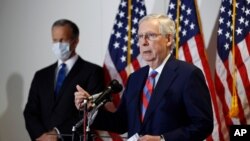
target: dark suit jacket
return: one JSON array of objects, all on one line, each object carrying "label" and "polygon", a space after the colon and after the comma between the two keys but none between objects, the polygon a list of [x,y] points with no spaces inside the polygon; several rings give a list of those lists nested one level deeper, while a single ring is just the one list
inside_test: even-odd
[{"label": "dark suit jacket", "polygon": [[89,62],[85,61],[79,57],[78,59],[66,77],[59,93],[59,97],[57,98],[54,97],[54,91],[55,75],[57,66],[57,62],[43,69],[36,72],[32,82],[27,103],[24,112],[26,127],[32,140],[34,140],[42,134],[56,127],[58,128],[61,134],[71,134],[72,126],[76,124],[76,122],[80,120],[79,112],[76,108],[74,102],[74,93],[76,90],[76,85],[78,84],[84,88],[84,89],[93,94],[99,92],[103,89],[103,73],[102,68],[96,65]]},{"label": "dark suit jacket", "polygon": [[213,115],[209,91],[206,84],[202,71],[196,67],[185,62],[177,60],[171,56],[165,65],[160,76],[150,100],[149,106],[145,114],[143,124],[140,120],[141,95],[147,76],[148,76],[149,66],[144,67],[130,75],[121,103],[116,112],[112,114],[102,110],[99,113],[92,127],[102,130],[108,130],[120,133],[128,132],[128,138],[136,133],[143,135],[147,134],[152,135],[164,135],[165,141],[195,141],[204,139],[213,131]]}]

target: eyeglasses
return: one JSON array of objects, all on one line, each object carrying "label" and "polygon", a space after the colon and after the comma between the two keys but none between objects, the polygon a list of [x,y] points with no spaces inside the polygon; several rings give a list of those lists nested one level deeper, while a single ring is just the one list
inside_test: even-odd
[{"label": "eyeglasses", "polygon": [[160,35],[162,34],[152,33],[147,33],[143,34],[139,34],[137,35],[137,39],[140,41],[142,41],[144,38],[149,40],[152,41],[156,39],[159,35]]}]

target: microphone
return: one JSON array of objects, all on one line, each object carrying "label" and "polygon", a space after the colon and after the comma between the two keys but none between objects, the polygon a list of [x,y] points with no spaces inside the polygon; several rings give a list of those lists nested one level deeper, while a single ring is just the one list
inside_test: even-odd
[{"label": "microphone", "polygon": [[97,99],[103,92],[99,92],[99,93],[94,94],[90,96],[85,99],[84,100],[81,104],[82,105],[88,104],[87,103],[88,101],[92,101]]},{"label": "microphone", "polygon": [[88,97],[87,100],[95,100],[103,93],[101,92],[94,94]]},{"label": "microphone", "polygon": [[96,99],[93,103],[92,107],[96,107],[95,106],[100,104],[101,103],[106,99],[107,99],[110,94],[113,93],[117,93],[121,91],[122,90],[122,86],[118,81],[114,79],[114,80],[111,81],[109,85]]},{"label": "microphone", "polygon": [[84,100],[81,104],[82,105],[86,105],[88,101],[92,101],[97,99],[102,93],[103,92],[99,92],[99,93],[94,94],[85,99]]},{"label": "microphone", "polygon": [[[121,91],[122,89],[122,85],[115,79],[111,81],[109,85],[104,91],[93,95],[88,97],[88,98],[84,100],[86,104],[88,100],[95,100],[91,107],[94,108],[90,110],[88,116],[88,124],[90,125],[93,121],[96,115],[97,115],[98,109],[99,108],[109,100],[106,99],[110,98],[108,96],[112,93],[117,93]],[[85,119],[82,119],[76,123],[75,126],[73,126],[72,130],[73,132],[83,124],[84,120]]]}]

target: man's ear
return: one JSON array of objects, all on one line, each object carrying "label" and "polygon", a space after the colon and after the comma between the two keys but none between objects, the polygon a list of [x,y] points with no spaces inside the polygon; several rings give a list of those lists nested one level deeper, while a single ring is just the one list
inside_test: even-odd
[{"label": "man's ear", "polygon": [[76,47],[77,43],[78,45],[79,39],[80,38],[75,39],[74,43]]},{"label": "man's ear", "polygon": [[167,34],[166,36],[165,34],[165,37],[167,41],[167,46],[171,46],[174,39],[172,35],[171,34]]},{"label": "man's ear", "polygon": [[75,39],[74,38],[72,45],[73,43],[74,49],[72,50],[75,50],[79,41],[79,38]]}]

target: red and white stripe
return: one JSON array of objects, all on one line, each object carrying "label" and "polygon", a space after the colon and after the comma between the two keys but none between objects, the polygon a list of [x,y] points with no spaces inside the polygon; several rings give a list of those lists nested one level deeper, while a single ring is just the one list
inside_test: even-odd
[{"label": "red and white stripe", "polygon": [[232,53],[231,51],[230,53],[227,60],[223,62],[217,54],[216,61],[216,68],[215,81],[217,93],[219,94],[219,99],[220,101],[223,105],[223,109],[224,117],[226,117],[227,125],[244,124],[250,124],[250,69],[250,32],[245,38],[244,40],[243,40],[235,46],[235,56],[236,78],[236,92],[238,100],[239,114],[238,118],[233,118],[229,117],[228,113],[231,106],[232,94],[233,69],[234,65],[232,64],[233,60]]},{"label": "red and white stripe", "polygon": [[205,76],[206,80],[210,93],[213,108],[214,124],[214,129],[212,135],[205,140],[210,141],[214,141],[212,140],[219,141],[224,141],[229,140],[229,134],[226,126],[224,117],[222,111],[222,107],[221,103],[218,102],[218,97],[216,93],[210,71],[210,69],[205,51],[203,40],[201,35],[199,34],[190,39],[179,48],[179,59],[187,62],[192,63],[198,67],[202,70]]}]

